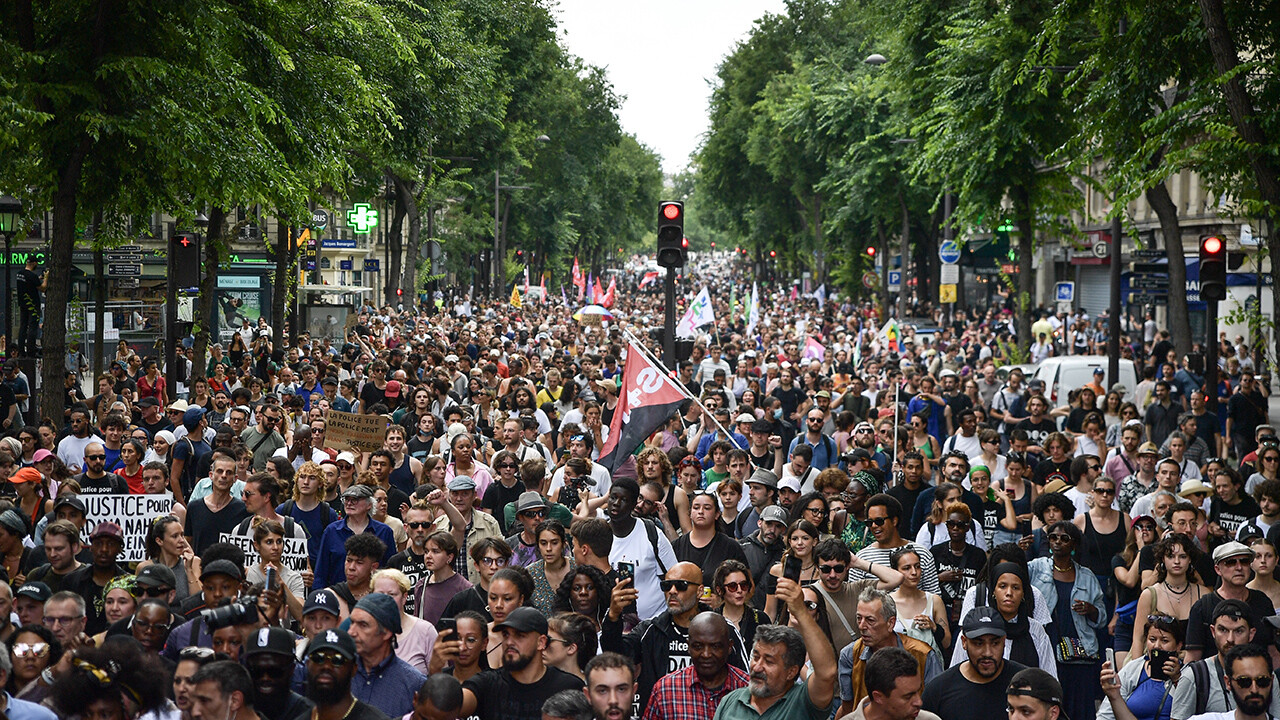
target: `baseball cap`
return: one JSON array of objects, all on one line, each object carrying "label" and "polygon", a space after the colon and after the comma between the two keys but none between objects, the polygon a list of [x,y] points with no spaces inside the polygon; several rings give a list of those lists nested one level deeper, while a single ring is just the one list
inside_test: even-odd
[{"label": "baseball cap", "polygon": [[19,470],[10,477],[9,481],[14,484],[20,484],[30,482],[40,483],[42,479],[41,473],[33,467],[27,467]]},{"label": "baseball cap", "polygon": [[348,660],[354,660],[356,656],[354,641],[346,632],[338,629],[329,629],[323,631],[308,644],[306,653],[308,657],[314,652],[325,649],[330,649],[337,652]]},{"label": "baseball cap", "polygon": [[787,512],[779,506],[775,505],[771,505],[763,509],[761,513],[761,522],[777,522],[786,525],[788,520]]},{"label": "baseball cap", "polygon": [[775,490],[779,488],[777,476],[773,472],[762,468],[755,470],[751,476],[746,481],[747,484],[760,484]]},{"label": "baseball cap", "polygon": [[494,627],[495,631],[505,628],[510,628],[519,632],[535,632],[541,634],[548,634],[548,624],[545,615],[536,608],[526,606],[517,608],[509,613],[506,619]]},{"label": "baseball cap", "polygon": [[98,539],[100,537],[108,537],[116,539],[123,543],[124,541],[124,534],[120,525],[114,522],[108,521],[103,521],[98,523],[90,536],[91,541]]},{"label": "baseball cap", "polygon": [[1139,447],[1138,452],[1139,455],[1159,455],[1160,453],[1158,447],[1152,442],[1149,441],[1144,443]]},{"label": "baseball cap", "polygon": [[87,508],[83,501],[76,496],[72,495],[62,495],[55,499],[53,508],[55,512],[61,507],[69,506],[83,514],[87,515]]},{"label": "baseball cap", "polygon": [[385,396],[390,397],[399,397],[401,390],[401,383],[396,380],[391,380],[387,382],[384,392]]},{"label": "baseball cap", "polygon": [[373,497],[374,493],[373,489],[366,485],[354,484],[341,494],[341,499],[368,499]]},{"label": "baseball cap", "polygon": [[14,593],[15,597],[24,597],[38,602],[43,603],[51,597],[52,593],[49,587],[45,584],[41,582],[36,581],[25,583]]},{"label": "baseball cap", "polygon": [[336,617],[340,617],[340,610],[337,597],[331,590],[325,589],[321,589],[313,592],[309,595],[303,608],[303,616],[317,610],[328,612]]},{"label": "baseball cap", "polygon": [[539,493],[535,491],[527,491],[519,495],[516,505],[516,511],[517,515],[528,510],[547,508],[547,504]]},{"label": "baseball cap", "polygon": [[274,654],[294,657],[295,637],[290,631],[277,627],[266,627],[259,629],[251,635],[242,652],[244,657],[260,654]]},{"label": "baseball cap", "polygon": [[1116,382],[1110,387],[1110,391],[1118,393],[1122,396],[1127,393],[1127,389],[1121,382]]},{"label": "baseball cap", "polygon": [[1052,705],[1062,706],[1063,699],[1063,692],[1060,683],[1051,675],[1045,671],[1038,668],[1025,668],[1014,675],[1006,691],[1007,695],[1030,697]]},{"label": "baseball cap", "polygon": [[35,451],[33,455],[33,463],[37,463],[47,459],[55,457],[54,453],[46,449],[42,448]]},{"label": "baseball cap", "polygon": [[446,488],[451,491],[463,491],[476,489],[476,483],[470,476],[464,475],[457,475],[449,481]]},{"label": "baseball cap", "polygon": [[1213,553],[1213,562],[1217,563],[1230,558],[1245,555],[1249,556],[1250,558],[1254,557],[1254,551],[1247,546],[1239,542],[1231,541],[1218,546]]},{"label": "baseball cap", "polygon": [[778,489],[787,489],[797,493],[800,493],[800,483],[798,479],[794,477],[787,477],[778,482]]},{"label": "baseball cap", "polygon": [[1036,378],[1029,381],[1028,386],[1031,389],[1043,389],[1045,386],[1045,382],[1041,379]]},{"label": "baseball cap", "polygon": [[353,465],[356,464],[356,457],[351,451],[343,451],[338,454],[336,458],[336,462],[346,462]]},{"label": "baseball cap", "polygon": [[450,354],[445,357],[444,361],[447,363],[455,363],[459,361],[459,357],[454,354]]},{"label": "baseball cap", "polygon": [[195,429],[203,418],[205,414],[204,408],[200,407],[193,407],[188,409],[184,412],[182,421],[184,426],[189,432]]},{"label": "baseball cap", "polygon": [[139,400],[135,405],[140,408],[153,407],[159,407],[159,401],[153,397],[146,397]]},{"label": "baseball cap", "polygon": [[751,413],[747,413],[745,412],[738,415],[735,419],[735,423],[756,423],[756,417]]},{"label": "baseball cap", "polygon": [[171,568],[161,564],[152,564],[138,571],[136,577],[137,585],[155,588],[161,587],[176,588],[176,578]]},{"label": "baseball cap", "polygon": [[1005,622],[995,609],[987,607],[977,607],[970,611],[965,617],[962,624],[962,633],[964,637],[972,639],[987,635],[1006,636],[1007,632]]},{"label": "baseball cap", "polygon": [[768,420],[758,419],[753,421],[751,432],[767,435],[770,434],[772,427]]},{"label": "baseball cap", "polygon": [[1096,367],[1093,371],[1093,375],[1105,375],[1106,372],[1104,368]]},{"label": "baseball cap", "polygon": [[226,559],[219,559],[212,562],[205,566],[202,570],[200,578],[202,580],[211,575],[219,574],[227,576],[239,581],[243,581],[243,573],[240,567],[231,561]]},{"label": "baseball cap", "polygon": [[1144,514],[1142,515],[1138,515],[1132,518],[1131,523],[1131,527],[1135,526],[1139,522],[1145,520],[1154,523],[1158,524],[1154,517],[1148,514]]}]

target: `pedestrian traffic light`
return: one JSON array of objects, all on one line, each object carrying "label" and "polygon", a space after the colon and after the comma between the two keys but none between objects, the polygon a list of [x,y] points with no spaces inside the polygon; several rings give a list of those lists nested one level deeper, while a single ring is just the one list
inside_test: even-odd
[{"label": "pedestrian traffic light", "polygon": [[1220,237],[1214,236],[1201,237],[1199,257],[1200,295],[1202,301],[1220,301],[1226,299],[1226,276],[1227,272],[1226,259],[1227,255],[1224,241]]},{"label": "pedestrian traffic light", "polygon": [[684,237],[683,228],[683,204],[675,201],[663,201],[659,207],[657,251],[657,261],[660,266],[670,268],[683,267],[687,260],[687,242]]},{"label": "pedestrian traffic light", "polygon": [[177,288],[188,288],[197,287],[200,283],[200,269],[201,265],[200,246],[198,236],[192,233],[176,233],[171,235],[169,251],[172,257],[172,280]]}]

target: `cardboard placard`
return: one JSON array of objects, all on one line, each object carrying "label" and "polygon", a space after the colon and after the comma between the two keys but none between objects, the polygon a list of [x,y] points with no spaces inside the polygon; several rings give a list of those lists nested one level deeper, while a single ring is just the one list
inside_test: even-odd
[{"label": "cardboard placard", "polygon": [[139,562],[146,559],[145,542],[148,530],[156,519],[170,514],[173,506],[172,494],[159,494],[124,495],[112,494],[82,494],[78,497],[85,503],[87,520],[83,532],[83,542],[86,547],[90,544],[89,535],[99,522],[108,521],[116,523],[123,529],[125,541],[123,554],[117,559],[120,564]]},{"label": "cardboard placard", "polygon": [[[296,571],[301,572],[307,569],[309,560],[307,543],[305,539],[289,538],[284,538],[284,549],[281,561],[284,566]],[[241,535],[229,533],[220,533],[220,541],[230,543],[242,549],[245,554],[245,568],[257,565],[261,559],[253,544],[252,535]]]},{"label": "cardboard placard", "polygon": [[360,414],[328,410],[326,414],[326,442],[328,446],[338,449],[350,449],[362,451],[370,451],[380,449],[383,445],[385,432],[389,422],[385,416]]}]

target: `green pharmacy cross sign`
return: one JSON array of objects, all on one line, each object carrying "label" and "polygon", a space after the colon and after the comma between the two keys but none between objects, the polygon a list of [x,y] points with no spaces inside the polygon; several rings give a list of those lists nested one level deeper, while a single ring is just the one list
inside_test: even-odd
[{"label": "green pharmacy cross sign", "polygon": [[357,203],[346,213],[349,225],[354,228],[356,232],[362,233],[366,233],[373,229],[378,223],[379,212],[366,203]]}]

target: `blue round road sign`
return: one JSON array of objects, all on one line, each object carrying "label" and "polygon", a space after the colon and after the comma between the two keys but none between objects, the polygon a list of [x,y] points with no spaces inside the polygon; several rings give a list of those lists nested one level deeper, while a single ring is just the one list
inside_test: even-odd
[{"label": "blue round road sign", "polygon": [[956,264],[960,258],[961,253],[958,244],[952,240],[942,242],[939,248],[939,257],[943,263],[950,264]]}]

